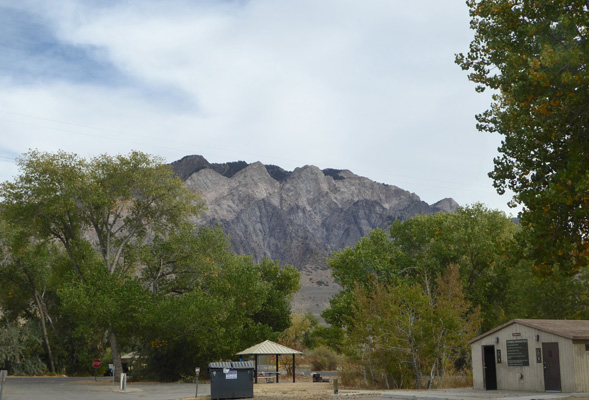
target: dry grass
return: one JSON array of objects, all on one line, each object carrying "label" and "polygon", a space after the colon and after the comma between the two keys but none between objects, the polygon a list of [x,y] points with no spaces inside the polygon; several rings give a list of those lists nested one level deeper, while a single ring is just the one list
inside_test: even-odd
[{"label": "dry grass", "polygon": [[464,388],[473,387],[472,373],[467,375],[451,375],[443,377],[438,380],[434,381],[434,388],[437,389],[460,388]]},{"label": "dry grass", "polygon": [[254,386],[254,397],[258,399],[276,399],[289,400],[312,399],[328,399],[333,392],[333,383],[298,382],[294,383],[260,384]]},{"label": "dry grass", "polygon": [[[292,383],[292,378],[281,378],[282,382],[278,383],[259,383],[254,385],[254,399],[271,400],[312,400],[317,399],[319,400],[332,398],[334,391],[333,383],[313,382],[311,376],[297,376],[296,383]],[[348,395],[345,399],[359,399],[367,395]],[[195,398],[187,398],[181,400],[196,400]],[[204,400],[200,396],[198,400]]]}]

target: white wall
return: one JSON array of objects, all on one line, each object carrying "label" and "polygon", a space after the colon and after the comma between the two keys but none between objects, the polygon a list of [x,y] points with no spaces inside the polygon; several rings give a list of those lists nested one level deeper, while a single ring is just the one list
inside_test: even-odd
[{"label": "white wall", "polygon": [[[489,345],[495,346],[495,350],[501,350],[502,363],[496,364],[497,378],[497,389],[502,390],[512,390],[545,392],[543,362],[537,363],[536,356],[536,348],[542,348],[542,343],[555,342],[559,344],[559,351],[562,391],[566,392],[589,391],[589,354],[585,354],[585,345],[576,345],[574,354],[572,340],[527,327],[518,323],[513,323],[471,344],[472,353],[473,381],[475,389],[484,389],[482,358],[482,346]],[[507,346],[506,341],[517,339],[527,339],[529,359],[529,366],[508,366]],[[579,373],[584,375],[584,383],[581,390],[575,386],[575,369],[585,368]],[[535,340],[535,335],[539,335],[539,341]],[[499,343],[495,343],[496,338],[499,338]],[[582,346],[583,354],[579,351]]]}]

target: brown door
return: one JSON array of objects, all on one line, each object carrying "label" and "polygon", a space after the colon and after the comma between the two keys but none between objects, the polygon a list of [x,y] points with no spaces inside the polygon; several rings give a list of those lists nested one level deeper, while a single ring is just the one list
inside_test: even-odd
[{"label": "brown door", "polygon": [[497,377],[496,373],[495,352],[495,346],[491,345],[492,346],[482,346],[483,354],[483,372],[484,388],[487,390],[497,390]]},{"label": "brown door", "polygon": [[560,367],[559,358],[559,352],[558,343],[542,343],[545,390],[548,391],[555,391],[559,392],[562,390],[561,385]]}]

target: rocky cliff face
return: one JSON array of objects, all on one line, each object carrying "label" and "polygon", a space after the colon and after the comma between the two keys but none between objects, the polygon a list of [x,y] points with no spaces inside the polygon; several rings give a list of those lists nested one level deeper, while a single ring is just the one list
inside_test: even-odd
[{"label": "rocky cliff face", "polygon": [[416,195],[394,186],[378,183],[356,175],[347,170],[321,169],[314,166],[305,166],[290,172],[279,167],[260,163],[248,164],[242,161],[223,164],[212,164],[200,156],[188,156],[171,164],[176,172],[191,190],[200,194],[209,207],[198,223],[205,225],[221,224],[226,234],[230,235],[233,248],[237,253],[251,255],[257,260],[268,257],[296,266],[301,272],[301,288],[293,306],[294,311],[311,311],[317,313],[328,305],[328,300],[338,289],[331,276],[325,259],[333,252],[353,245],[362,237],[375,228],[387,229],[395,219],[403,220],[420,213],[431,214],[441,211],[454,212],[458,206],[453,199],[445,199],[433,205],[428,205]]}]

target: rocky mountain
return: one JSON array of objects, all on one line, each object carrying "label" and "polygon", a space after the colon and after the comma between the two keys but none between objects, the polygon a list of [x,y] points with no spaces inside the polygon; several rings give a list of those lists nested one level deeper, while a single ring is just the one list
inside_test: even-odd
[{"label": "rocky mountain", "polygon": [[226,234],[230,235],[233,250],[240,254],[250,254],[257,260],[267,257],[296,266],[301,272],[301,288],[292,307],[296,311],[310,311],[317,314],[328,305],[328,300],[338,289],[331,276],[326,260],[332,252],[351,246],[375,228],[387,229],[395,219],[404,220],[420,213],[453,212],[459,206],[453,199],[444,199],[432,205],[425,203],[416,195],[392,185],[383,184],[358,176],[347,170],[321,169],[314,166],[306,166],[287,171],[277,166],[263,164],[259,162],[249,164],[243,161],[220,164],[210,163],[202,156],[192,155],[172,163],[175,172],[191,190],[200,194],[209,208],[197,223],[205,225],[221,224]]}]

